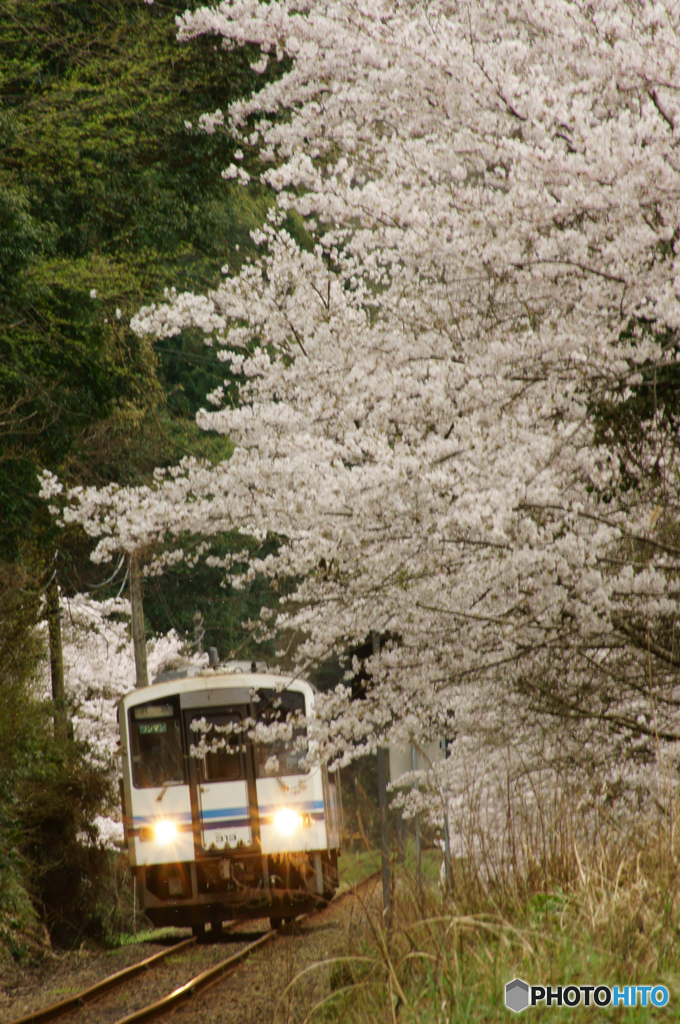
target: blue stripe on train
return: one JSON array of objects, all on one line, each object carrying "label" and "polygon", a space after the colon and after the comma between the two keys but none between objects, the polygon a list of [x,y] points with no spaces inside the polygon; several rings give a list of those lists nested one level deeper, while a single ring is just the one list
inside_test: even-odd
[{"label": "blue stripe on train", "polygon": [[248,808],[244,806],[245,807],[209,809],[210,810],[202,809],[202,815],[203,819],[219,817],[243,817],[248,815]]},{"label": "blue stripe on train", "polygon": [[[221,828],[231,828],[246,827],[250,825],[250,818],[236,819],[226,819],[215,821],[206,821],[204,817],[202,824],[204,830],[215,830]],[[316,812],[310,815],[311,819],[315,821],[323,821],[325,817],[323,813]]]},{"label": "blue stripe on train", "polygon": [[[201,817],[204,822],[210,820],[210,828],[217,827],[227,824],[238,827],[249,824],[248,807],[203,809]],[[284,805],[298,811],[311,813],[312,820],[324,820],[324,805],[322,800],[300,802],[288,801]],[[159,815],[147,815],[143,816],[134,816],[131,830],[133,833],[146,824],[152,825],[159,820]],[[186,823],[190,825],[192,820],[190,812],[172,812],[166,817],[181,826]],[[273,814],[282,807],[281,803],[260,806],[259,810],[261,815]],[[242,819],[239,821],[232,820],[236,818]],[[213,819],[220,819],[216,823]]]},{"label": "blue stripe on train", "polygon": [[[203,831],[216,831],[220,829],[241,828],[249,828],[251,819],[247,818],[240,819],[230,818],[221,820],[205,821],[201,822]],[[323,822],[325,819],[325,814],[317,812],[310,815],[311,819],[315,822]],[[189,833],[193,830],[190,822],[187,824],[178,824],[179,831]],[[141,835],[141,826],[134,826],[129,829],[129,834],[133,837]]]},{"label": "blue stripe on train", "polygon": [[[166,821],[166,816],[157,813],[152,815],[139,815],[133,816],[133,823],[135,827],[147,824],[152,825],[156,823],[162,818]],[[191,812],[173,812],[168,812],[167,819],[179,824],[187,822],[191,824]]]}]

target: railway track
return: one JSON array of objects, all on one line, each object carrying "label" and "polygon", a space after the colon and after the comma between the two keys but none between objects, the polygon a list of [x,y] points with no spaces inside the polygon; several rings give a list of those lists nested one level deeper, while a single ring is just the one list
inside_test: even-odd
[{"label": "railway track", "polygon": [[131,981],[138,976],[158,965],[169,957],[177,954],[195,944],[197,940],[193,937],[176,944],[156,954],[111,975],[99,982],[80,991],[72,996],[16,1020],[11,1024],[44,1024],[79,1009],[86,1004],[94,1002],[113,990]]},{"label": "railway track", "polygon": [[143,1024],[143,1022],[154,1020],[169,1013],[177,1007],[210,987],[222,978],[234,965],[273,938],[277,935],[277,930],[271,930],[262,936],[220,963],[202,972],[166,996],[119,1020],[115,1024]]},{"label": "railway track", "polygon": [[[70,1016],[77,1023],[80,1011],[87,1009],[87,1022],[100,1019],[107,1024],[130,1024],[155,1019],[168,1013],[176,1007],[216,982],[236,964],[277,934],[276,930],[269,930],[252,941],[244,942],[236,952],[227,957],[219,956],[224,946],[218,943],[205,946],[199,945],[194,937],[181,941],[158,953],[109,976],[99,982],[81,990],[66,998],[13,1020],[8,1024],[42,1024]],[[196,959],[209,960],[219,955],[218,962],[211,964],[168,993],[165,984],[165,994],[130,1012],[121,1012],[109,997],[117,992],[123,995],[123,1003],[128,999],[132,984],[139,991],[139,981],[146,982],[151,973],[164,966],[172,967],[171,977],[175,979],[180,961],[191,951]],[[233,928],[224,928],[223,937],[238,941],[238,932]],[[93,1009],[95,1003],[101,1004]]]},{"label": "railway track", "polygon": [[[275,939],[282,929],[272,929],[245,943],[235,952],[224,958],[220,958],[167,993],[152,999],[129,1012],[120,1012],[120,1007],[106,998],[116,991],[129,993],[129,986],[164,965],[170,959],[185,956],[192,948],[196,956],[205,959],[219,955],[224,946],[220,942],[207,946],[198,946],[195,937],[185,940],[109,976],[101,981],[62,1000],[13,1020],[7,1024],[42,1024],[68,1016],[77,1024],[80,1010],[100,1001],[102,1006],[87,1011],[87,1022],[100,1021],[104,1024],[141,1024],[164,1016],[214,985],[254,951]],[[338,899],[343,899],[376,877],[371,875]],[[238,940],[238,931],[233,927],[222,934],[231,941]],[[325,908],[297,919],[299,921],[325,913]],[[172,974],[173,981],[178,970],[175,963]]]}]

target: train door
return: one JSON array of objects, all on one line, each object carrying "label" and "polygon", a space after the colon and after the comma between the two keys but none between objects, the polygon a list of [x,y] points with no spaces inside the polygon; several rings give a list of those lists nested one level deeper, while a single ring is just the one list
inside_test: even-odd
[{"label": "train door", "polygon": [[[248,766],[250,753],[243,729],[244,719],[248,716],[249,704],[237,705],[234,700],[234,691],[210,692],[211,700],[206,700],[206,691],[187,695],[192,706],[183,708],[188,757],[195,847],[198,855],[252,846],[254,838]],[[200,705],[195,698],[202,698]]]}]

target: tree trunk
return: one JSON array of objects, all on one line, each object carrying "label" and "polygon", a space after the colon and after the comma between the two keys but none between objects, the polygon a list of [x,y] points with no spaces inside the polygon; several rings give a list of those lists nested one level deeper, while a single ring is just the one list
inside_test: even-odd
[{"label": "tree trunk", "polygon": [[59,587],[55,571],[47,587],[47,609],[50,657],[51,681],[54,712],[54,735],[56,743],[64,746],[68,733],[68,725],[65,690],[61,624],[59,598]]},{"label": "tree trunk", "polygon": [[138,555],[134,553],[129,555],[129,572],[130,578],[129,589],[132,613],[132,634],[134,650],[136,675],[136,688],[149,686],[147,663],[142,595],[142,582]]}]

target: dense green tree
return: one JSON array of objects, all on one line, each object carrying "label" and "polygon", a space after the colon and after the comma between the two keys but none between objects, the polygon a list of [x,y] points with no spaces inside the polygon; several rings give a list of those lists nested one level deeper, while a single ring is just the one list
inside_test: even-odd
[{"label": "dense green tree", "polygon": [[[260,223],[269,199],[256,183],[246,189],[226,183],[220,173],[234,158],[227,135],[198,130],[200,114],[227,105],[262,82],[249,68],[252,55],[215,49],[209,40],[179,46],[174,18],[187,7],[185,0],[147,5],[134,0],[9,0],[0,8],[0,639],[11,677],[0,679],[6,729],[0,775],[0,865],[6,891],[38,899],[46,921],[71,936],[70,924],[97,914],[84,903],[82,879],[101,870],[78,839],[108,797],[107,785],[93,777],[70,740],[58,750],[50,742],[50,717],[34,699],[33,682],[47,643],[42,596],[55,571],[67,593],[96,587],[104,597],[111,568],[92,565],[87,537],[79,531],[57,532],[38,494],[38,471],[48,467],[70,483],[142,483],[154,469],[189,453],[217,459],[229,453],[229,441],[199,433],[193,418],[206,393],[225,378],[199,334],[188,331],[156,347],[137,338],[128,325],[139,306],[161,298],[167,284],[203,290],[218,280],[226,257],[236,269],[252,245],[249,231]],[[203,610],[206,645],[215,642],[223,653],[248,641],[239,623],[276,595],[225,595],[216,573],[193,569],[147,587],[148,627],[162,633],[174,625],[191,641],[194,610]],[[57,894],[54,879],[68,875],[66,886]],[[108,585],[119,592],[122,573]]]},{"label": "dense green tree", "polygon": [[[45,465],[65,469],[69,478],[132,478],[191,445],[173,436],[167,414],[190,418],[217,377],[200,338],[185,335],[154,352],[138,341],[125,324],[140,304],[158,297],[169,280],[185,288],[214,282],[226,252],[238,261],[250,243],[248,231],[259,219],[264,198],[228,189],[219,172],[231,159],[231,144],[225,136],[196,130],[201,112],[225,105],[255,84],[246,54],[231,55],[204,44],[178,46],[173,15],[184,9],[184,2],[149,6],[125,0],[103,4],[24,0],[4,6],[0,41],[0,363],[2,550],[16,558],[18,540],[35,511],[35,471]],[[146,456],[137,467],[138,445],[127,447],[127,472],[121,465],[116,430],[99,431],[91,454],[87,451],[96,422],[114,420],[124,444],[132,416]],[[112,441],[111,465],[100,449],[103,436]]]},{"label": "dense green tree", "polygon": [[[33,531],[51,543],[51,532],[37,498],[37,471],[47,466],[71,482],[141,482],[152,468],[190,452],[224,457],[226,448],[199,435],[192,418],[209,390],[224,377],[200,336],[187,332],[153,348],[129,331],[128,318],[144,303],[160,297],[168,281],[183,287],[206,287],[218,278],[226,253],[236,267],[251,246],[249,230],[260,222],[267,199],[256,184],[247,190],[225,183],[220,172],[233,158],[232,144],[224,134],[198,131],[200,114],[227,104],[262,81],[250,70],[248,53],[229,54],[205,41],[181,47],[176,41],[174,16],[186,8],[184,1],[148,6],[132,0],[102,3],[31,0],[6,4],[0,16],[0,521],[0,550],[5,558],[17,559]],[[93,575],[74,555],[74,588]]]}]

